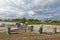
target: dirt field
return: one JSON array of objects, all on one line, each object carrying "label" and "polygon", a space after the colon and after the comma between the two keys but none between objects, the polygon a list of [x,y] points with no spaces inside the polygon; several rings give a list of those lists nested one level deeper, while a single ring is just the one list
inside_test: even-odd
[{"label": "dirt field", "polygon": [[60,40],[60,33],[58,33],[50,35],[44,34],[46,33],[42,34],[32,33],[27,32],[29,33],[25,32],[22,32],[18,34],[12,34],[8,35],[4,33],[0,33],[0,40]]},{"label": "dirt field", "polygon": [[[17,34],[15,34],[17,33],[8,35],[5,33],[0,33],[0,40],[60,40],[60,33],[58,33],[50,35],[49,35],[45,33],[41,34],[37,33],[38,32],[38,29],[42,26],[40,25],[34,25],[34,30],[36,33],[28,32],[21,32]],[[54,31],[52,29],[53,27],[57,27],[57,31],[59,31],[60,32],[60,25],[44,25],[43,28],[43,33],[45,31],[46,33],[47,29],[49,31]],[[0,27],[0,30],[4,30],[3,31],[7,29],[3,27]]]}]

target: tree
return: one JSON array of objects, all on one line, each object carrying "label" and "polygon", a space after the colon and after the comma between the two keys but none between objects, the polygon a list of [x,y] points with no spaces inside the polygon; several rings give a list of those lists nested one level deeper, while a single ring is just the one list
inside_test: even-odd
[{"label": "tree", "polygon": [[3,20],[1,19],[0,19],[1,22]]},{"label": "tree", "polygon": [[23,23],[27,21],[28,20],[24,17],[20,19],[20,22],[24,22]]}]

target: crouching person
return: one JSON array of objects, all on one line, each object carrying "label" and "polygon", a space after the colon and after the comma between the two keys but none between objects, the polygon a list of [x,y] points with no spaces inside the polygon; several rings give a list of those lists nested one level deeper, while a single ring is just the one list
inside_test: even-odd
[{"label": "crouching person", "polygon": [[20,28],[21,25],[19,21],[17,24],[16,22],[16,27],[19,28]]}]

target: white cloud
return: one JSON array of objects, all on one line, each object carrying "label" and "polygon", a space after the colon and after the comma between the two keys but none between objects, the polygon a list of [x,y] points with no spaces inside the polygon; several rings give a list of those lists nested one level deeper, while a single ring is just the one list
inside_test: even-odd
[{"label": "white cloud", "polygon": [[[46,18],[51,18],[53,14],[54,17],[54,13],[55,14],[59,14],[60,12],[56,10],[60,10],[59,8],[53,8],[55,9],[49,7],[55,4],[60,2],[59,0],[0,0],[0,18],[3,18],[1,17],[5,18],[9,17],[7,18],[12,18],[17,17],[15,18],[23,17],[27,15],[29,16],[27,17],[36,16],[32,18],[37,18],[37,15],[38,17],[38,18],[41,17],[39,18],[44,18],[45,17]],[[7,15],[7,16],[6,17],[6,15]],[[41,15],[39,16],[38,15]],[[56,16],[57,15],[55,15],[55,16]],[[48,17],[48,16],[49,16],[50,17]]]},{"label": "white cloud", "polygon": [[28,15],[32,16],[36,13],[35,12],[31,10],[31,11],[28,12]]},{"label": "white cloud", "polygon": [[17,14],[16,12],[16,17],[24,17],[24,12],[18,12]]}]

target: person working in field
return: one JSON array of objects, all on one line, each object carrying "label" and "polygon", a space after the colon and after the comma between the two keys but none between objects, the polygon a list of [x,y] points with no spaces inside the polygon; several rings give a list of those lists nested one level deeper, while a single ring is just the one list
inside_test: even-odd
[{"label": "person working in field", "polygon": [[28,22],[25,22],[24,25],[24,30],[27,31],[28,31]]},{"label": "person working in field", "polygon": [[20,22],[17,22],[16,25],[17,28],[20,28],[21,25]]}]

